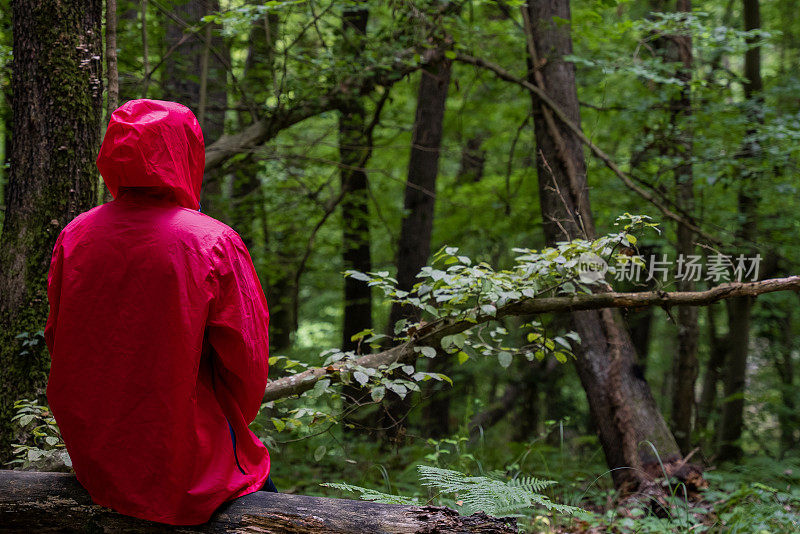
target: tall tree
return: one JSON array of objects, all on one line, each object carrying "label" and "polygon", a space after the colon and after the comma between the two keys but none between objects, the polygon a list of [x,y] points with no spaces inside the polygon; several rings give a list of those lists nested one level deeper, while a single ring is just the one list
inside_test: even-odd
[{"label": "tall tree", "polygon": [[[342,262],[344,270],[372,271],[370,239],[368,178],[365,166],[371,154],[370,140],[363,97],[357,93],[346,95],[342,100],[339,111],[339,140],[341,195],[342,239]],[[346,351],[357,351],[361,343],[352,337],[362,330],[372,328],[372,304],[371,287],[354,278],[346,277],[344,283],[343,319],[341,348]],[[341,46],[343,54],[358,63],[366,43],[366,31],[369,13],[364,7],[345,8],[342,15],[342,31]],[[344,387],[344,411],[349,414],[365,399],[369,398],[369,391],[356,385]],[[374,418],[361,422],[349,416],[344,419],[347,424],[374,425]]]},{"label": "tall tree", "polygon": [[[270,308],[270,350],[275,351],[286,349],[290,344],[290,337],[295,325],[292,284],[295,276],[289,262],[279,255],[284,248],[283,243],[275,243],[275,231],[270,228],[270,216],[266,208],[266,200],[261,180],[263,166],[256,153],[251,153],[232,167],[232,180],[229,223],[239,233],[250,250],[257,268]],[[240,86],[245,94],[240,104],[239,125],[242,130],[252,124],[254,118],[249,103],[262,107],[272,97],[276,97],[275,62],[275,44],[279,38],[280,22],[276,13],[270,11],[254,19],[250,27],[246,60]]]},{"label": "tall tree", "polygon": [[[59,232],[72,218],[94,206],[97,198],[97,173],[94,162],[100,139],[102,112],[102,0],[31,0],[12,3],[13,33],[12,93],[13,125],[11,145],[11,170],[8,184],[6,213],[0,244],[0,397],[0,459],[8,457],[8,446],[14,436],[10,424],[14,400],[22,398],[37,398],[44,394],[49,360],[40,334],[47,316],[46,280],[52,251]],[[28,333],[28,353],[23,356],[17,334]]]},{"label": "tall tree", "polygon": [[[668,105],[670,134],[666,137],[662,151],[668,157],[673,171],[675,186],[675,205],[685,213],[692,214],[694,209],[694,194],[692,134],[688,124],[692,114],[691,87],[693,59],[691,36],[687,33],[669,35],[665,37],[664,60],[677,65],[675,77],[679,82],[677,93],[671,96]],[[678,334],[677,355],[673,380],[671,426],[673,433],[682,452],[688,454],[691,448],[692,417],[695,404],[695,387],[699,367],[697,355],[699,335],[697,307],[683,306],[678,308],[677,320]],[[688,225],[678,222],[676,233],[676,250],[679,265],[684,266],[684,272],[677,273],[677,291],[693,291],[696,285],[685,268],[686,262],[696,253],[695,234]],[[691,0],[676,0],[675,11],[680,14],[691,15]]]},{"label": "tall tree", "polygon": [[[615,484],[620,485],[628,481],[640,482],[638,469],[644,460],[653,459],[653,453],[649,446],[640,446],[644,440],[650,441],[662,457],[669,457],[680,452],[654,400],[649,387],[636,363],[636,356],[629,335],[617,312],[607,310],[572,312],[571,317],[574,328],[581,338],[575,365],[587,397],[591,413]],[[545,238],[549,245],[568,239],[591,238],[595,233],[589,200],[583,146],[576,134],[553,116],[549,109],[532,93],[534,127],[537,146],[536,163]],[[571,19],[569,0],[532,0],[522,9],[525,22],[530,67],[529,81],[537,85],[557,103],[574,123],[581,124],[574,65],[562,59],[573,51],[569,24],[564,23]]]},{"label": "tall tree", "polygon": [[[422,69],[417,98],[417,105],[412,135],[411,150],[404,199],[404,212],[397,250],[397,288],[409,292],[416,282],[416,276],[427,263],[430,252],[436,194],[436,179],[438,174],[443,130],[443,123],[452,64],[441,49],[433,49],[428,52],[426,66]],[[399,421],[409,409],[408,401],[391,403],[387,410],[384,426],[391,429],[388,434],[395,434],[399,429]],[[414,321],[420,320],[420,310],[395,303],[391,307],[388,326],[391,334],[396,323],[404,318]],[[433,367],[442,364],[443,354],[434,359]],[[439,420],[444,422],[448,416],[440,413]],[[439,405],[439,409],[442,413],[446,407]]]},{"label": "tall tree", "polygon": [[[206,146],[210,145],[224,133],[224,122],[227,105],[227,67],[229,63],[229,52],[218,28],[208,22],[200,30],[192,29],[195,25],[200,24],[203,17],[220,10],[219,0],[179,0],[172,11],[162,13],[166,23],[166,44],[168,48],[176,47],[173,53],[164,59],[162,86],[164,98],[182,103],[192,109],[201,125]],[[205,172],[202,194],[203,211],[217,218],[226,219],[227,215],[222,198],[222,172]]]},{"label": "tall tree", "polygon": [[[738,207],[743,221],[735,234],[743,252],[755,253],[752,246],[756,239],[758,195],[760,173],[754,170],[761,156],[761,148],[756,138],[756,125],[763,123],[761,63],[760,46],[755,45],[758,36],[748,38],[749,48],[745,51],[744,66],[744,89],[746,112],[750,124],[740,154],[740,176],[738,186]],[[742,297],[731,300],[729,310],[730,349],[726,362],[723,379],[724,387],[724,398],[718,436],[719,440],[719,460],[736,460],[742,457],[741,439],[743,423],[745,378],[750,338],[751,315],[754,298]],[[743,0],[744,30],[749,31],[761,29],[759,0]]]},{"label": "tall tree", "polygon": [[[358,93],[344,99],[340,108],[339,129],[340,174],[341,178],[342,248],[344,269],[351,269],[366,272],[372,270],[371,263],[369,221],[368,177],[365,168],[370,152],[366,115],[363,99]],[[355,350],[358,343],[351,339],[354,334],[372,327],[372,310],[371,287],[351,277],[346,277],[344,287],[344,316],[342,344],[343,350]],[[362,8],[344,10],[343,16],[343,48],[354,61],[358,61],[364,46],[369,10]]]}]

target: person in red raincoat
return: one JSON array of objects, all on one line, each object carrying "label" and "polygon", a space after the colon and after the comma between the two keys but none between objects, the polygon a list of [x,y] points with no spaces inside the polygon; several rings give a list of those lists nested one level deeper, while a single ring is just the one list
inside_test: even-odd
[{"label": "person in red raincoat", "polygon": [[261,489],[268,480],[270,461],[266,447],[248,428],[260,408],[268,373],[268,307],[250,257],[239,235],[226,225],[198,211],[205,156],[203,136],[197,120],[188,108],[177,103],[143,99],[128,102],[113,112],[96,164],[115,200],[77,216],[57,237],[47,282],[50,311],[44,335],[52,360],[47,395],[78,479],[96,503],[130,516],[176,525],[204,523],[223,502]]}]

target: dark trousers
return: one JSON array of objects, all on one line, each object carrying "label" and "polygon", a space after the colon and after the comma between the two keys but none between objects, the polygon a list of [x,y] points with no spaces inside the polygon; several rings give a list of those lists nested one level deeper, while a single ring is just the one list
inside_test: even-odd
[{"label": "dark trousers", "polygon": [[258,491],[262,491],[278,493],[278,491],[276,487],[271,479],[272,478],[268,476],[268,477],[261,489]]}]

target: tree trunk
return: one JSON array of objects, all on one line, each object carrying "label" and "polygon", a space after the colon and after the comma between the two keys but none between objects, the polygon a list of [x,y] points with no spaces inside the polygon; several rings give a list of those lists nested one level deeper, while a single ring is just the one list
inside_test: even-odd
[{"label": "tree trunk", "polygon": [[[712,305],[707,307],[707,320],[709,351],[709,360],[706,367],[697,414],[695,426],[695,432],[702,436],[709,433],[709,423],[717,412],[717,392],[719,380],[722,375],[725,358],[728,348],[728,336],[721,336],[717,335],[715,307]],[[714,439],[704,438],[704,443],[714,443]]]},{"label": "tree trunk", "polygon": [[[365,107],[362,97],[356,93],[344,98],[339,111],[339,137],[342,233],[342,258],[343,270],[372,271],[369,219],[368,177],[365,168],[371,153]],[[358,332],[372,328],[372,305],[371,288],[362,281],[347,276],[344,281],[343,320],[341,348],[345,351],[359,351],[361,341],[352,339]],[[365,45],[366,33],[369,11],[363,8],[344,9],[342,16],[342,48],[344,56],[358,62]],[[345,429],[355,424],[371,427],[377,424],[373,417],[367,420],[352,417],[357,407],[370,399],[369,389],[354,384],[343,388]]]},{"label": "tree trunk", "polygon": [[[280,351],[289,347],[295,322],[292,298],[294,274],[291,263],[276,252],[284,249],[282,242],[270,247],[275,238],[271,233],[269,214],[266,207],[267,201],[260,177],[261,166],[255,154],[249,154],[244,160],[234,166],[230,210],[230,225],[239,233],[250,250],[270,307],[270,352]],[[274,94],[274,44],[278,38],[279,17],[272,11],[253,21],[250,28],[248,52],[240,84],[247,95],[242,101],[263,104]],[[251,125],[254,119],[249,112],[240,112],[238,116],[241,130]],[[286,238],[295,238],[290,231]]]},{"label": "tree trunk", "polygon": [[[339,137],[341,194],[343,269],[365,272],[372,270],[370,247],[369,209],[368,200],[368,179],[365,167],[371,151],[367,134],[366,113],[362,99],[358,94],[344,101],[339,115]],[[372,328],[372,309],[371,288],[362,281],[347,276],[344,285],[344,317],[342,335],[342,350],[356,350],[358,342],[351,339],[353,335],[365,329]],[[357,61],[363,48],[369,11],[365,9],[346,9],[343,14],[343,41],[349,57]]]},{"label": "tree trunk", "polygon": [[[14,117],[11,147],[11,171],[7,189],[7,203],[3,231],[0,241],[0,396],[0,459],[8,459],[9,445],[14,437],[10,424],[14,401],[26,397],[32,399],[43,395],[50,361],[41,337],[33,335],[43,329],[48,310],[46,280],[53,248],[59,232],[71,219],[94,206],[97,198],[97,173],[94,161],[99,143],[102,114],[101,42],[102,0],[65,0],[58,2],[31,0],[12,3],[13,30],[12,103]],[[27,356],[21,357],[19,344],[14,336],[27,331],[38,341]]]},{"label": "tree trunk", "polygon": [[482,148],[482,145],[485,140],[484,134],[478,134],[468,139],[463,147],[459,169],[457,173],[455,182],[459,184],[479,182],[483,177],[486,158],[486,149]]},{"label": "tree trunk", "polygon": [[[628,481],[639,482],[641,476],[638,470],[643,461],[652,459],[654,454],[650,446],[642,442],[649,440],[663,459],[679,453],[677,445],[654,401],[649,387],[636,363],[636,356],[628,334],[617,312],[607,309],[599,311],[581,311],[572,313],[572,324],[581,337],[576,368],[587,397],[609,468],[617,487]],[[585,163],[581,141],[574,132],[557,120],[536,96],[532,95],[533,112],[537,150],[536,159],[545,239],[549,245],[567,239],[594,237],[594,224],[589,203]],[[570,20],[569,0],[532,0],[522,9],[525,16],[531,69],[529,79],[552,98],[575,124],[580,124],[574,65],[560,58],[573,52],[569,26],[562,22]]]},{"label": "tree trunk", "polygon": [[[667,61],[680,63],[675,77],[684,84],[676,97],[672,99],[669,106],[671,131],[675,138],[668,139],[669,153],[680,160],[674,171],[674,178],[676,186],[676,205],[691,216],[694,210],[693,172],[692,163],[693,148],[692,135],[687,124],[692,114],[691,92],[692,66],[693,61],[691,35],[670,35],[666,55]],[[687,455],[691,449],[692,416],[695,404],[695,386],[699,368],[697,353],[699,333],[697,308],[685,306],[678,308],[677,318],[678,336],[677,358],[675,363],[674,384],[672,396],[671,428],[682,453]],[[685,224],[677,224],[677,251],[679,257],[688,258],[696,253],[694,232]],[[694,291],[695,283],[687,277],[679,277],[676,286],[678,291]],[[691,14],[691,0],[677,0],[675,12]]]},{"label": "tree trunk", "polygon": [[[430,50],[426,67],[422,70],[418,91],[417,106],[412,136],[412,142],[404,201],[404,212],[398,246],[397,261],[397,288],[409,292],[416,282],[416,276],[427,263],[430,252],[435,207],[436,187],[443,130],[443,123],[450,77],[452,62],[444,57],[443,50]],[[384,427],[389,428],[387,435],[396,435],[402,426],[398,422],[408,413],[410,396],[403,400],[393,400],[386,408]],[[393,334],[394,325],[404,318],[413,322],[421,319],[419,310],[393,303],[390,312],[388,327],[389,334]],[[440,363],[433,363],[434,371],[439,371]],[[435,406],[430,409],[444,409],[444,405]]]},{"label": "tree trunk", "polygon": [[776,321],[778,326],[775,338],[772,344],[776,345],[775,366],[780,382],[780,390],[782,405],[778,414],[780,430],[780,440],[779,457],[783,458],[785,454],[795,448],[797,443],[796,435],[799,427],[796,405],[797,395],[794,379],[793,347],[794,335],[792,328],[792,311],[787,316]]},{"label": "tree trunk", "polygon": [[[229,52],[216,26],[212,29],[210,43],[206,38],[207,32],[203,29],[187,38],[164,62],[162,87],[165,99],[179,102],[192,109],[201,124],[206,147],[222,136],[224,129],[225,110],[227,106],[227,68],[223,59],[227,60]],[[176,20],[167,17],[166,32],[166,46],[170,48],[180,43],[189,27],[200,24],[202,17],[220,9],[219,0],[188,0],[176,3],[173,9]],[[203,212],[222,220],[227,220],[227,211],[223,197],[221,172],[207,172],[204,177],[201,195],[201,203]],[[201,74],[203,70],[204,51],[207,51],[205,102],[211,105],[205,107],[209,110],[200,115],[201,96]]]},{"label": "tree trunk", "polygon": [[111,115],[115,109],[119,106],[119,78],[117,66],[117,4],[116,0],[106,0],[106,26],[105,30],[106,42],[106,56],[108,85],[107,90],[107,102],[106,121],[110,120]]},{"label": "tree trunk", "polygon": [[264,492],[259,491],[225,503],[212,517],[210,521],[201,525],[177,527],[121,515],[109,509],[93,504],[88,494],[71,474],[12,471],[0,471],[0,532],[169,532],[238,533],[245,532],[343,534],[369,533],[384,534],[450,532],[491,534],[518,532],[515,519],[490,517],[482,513],[462,517],[455,511],[445,507],[392,505],[361,501]]},{"label": "tree trunk", "polygon": [[[720,461],[740,459],[742,455],[741,440],[743,425],[744,397],[746,368],[750,337],[750,319],[753,303],[753,298],[744,297],[731,300],[729,316],[730,335],[730,350],[726,363],[724,382],[724,399],[720,424],[718,457]],[[739,212],[743,220],[736,237],[743,249],[753,254],[752,244],[756,240],[759,174],[748,169],[748,165],[756,166],[761,155],[761,149],[754,137],[757,128],[751,127],[747,132],[740,156],[742,163],[742,173],[738,198]],[[762,83],[760,67],[760,47],[756,46],[745,51],[744,73],[746,80],[744,84],[748,120],[754,125],[763,122],[762,99]],[[744,27],[746,31],[760,29],[759,0],[743,0]],[[753,37],[751,43],[759,38]]]}]

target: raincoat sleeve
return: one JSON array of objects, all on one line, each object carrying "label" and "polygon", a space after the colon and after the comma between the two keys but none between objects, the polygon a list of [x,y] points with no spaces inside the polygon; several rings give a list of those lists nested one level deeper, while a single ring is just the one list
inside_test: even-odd
[{"label": "raincoat sleeve", "polygon": [[48,276],[47,291],[50,308],[44,332],[45,340],[49,352],[52,356],[54,348],[54,339],[60,302],[61,282],[63,259],[62,234],[59,234],[52,255]]},{"label": "raincoat sleeve", "polygon": [[254,419],[260,408],[267,381],[268,367],[268,322],[269,318],[266,300],[250,256],[240,237],[234,231],[223,236],[217,250],[216,279],[216,294],[210,307],[207,325],[208,339],[215,352],[219,377],[248,424]]}]

